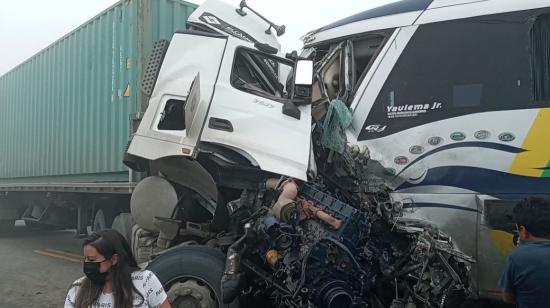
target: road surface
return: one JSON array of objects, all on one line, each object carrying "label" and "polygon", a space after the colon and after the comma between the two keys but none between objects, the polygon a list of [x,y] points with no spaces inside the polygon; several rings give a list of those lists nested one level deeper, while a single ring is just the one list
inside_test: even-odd
[{"label": "road surface", "polygon": [[[24,226],[24,222],[18,222],[14,232],[0,237],[0,308],[24,307],[51,308],[63,307],[64,300],[68,288],[73,281],[82,276],[81,240],[74,238],[74,231],[33,231]],[[476,308],[513,308],[497,303],[475,305]]]},{"label": "road surface", "polygon": [[74,231],[34,231],[27,228],[22,221],[18,221],[13,233],[0,236],[0,307],[31,307],[52,308],[63,307],[64,300],[68,288],[73,281],[82,275],[81,240],[74,238]]}]

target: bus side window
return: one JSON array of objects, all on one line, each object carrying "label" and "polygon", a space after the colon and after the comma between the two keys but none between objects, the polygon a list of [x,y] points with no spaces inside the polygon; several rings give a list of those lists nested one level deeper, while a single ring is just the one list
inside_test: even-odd
[{"label": "bus side window", "polygon": [[372,65],[372,64],[387,41],[390,33],[372,33],[361,39],[353,41],[353,59],[354,67],[352,84],[353,86],[353,94],[354,94]]},{"label": "bus side window", "polygon": [[550,20],[550,12],[537,17],[529,33],[530,40],[529,44],[531,69],[533,84],[533,97],[536,102],[545,102],[550,103]]}]

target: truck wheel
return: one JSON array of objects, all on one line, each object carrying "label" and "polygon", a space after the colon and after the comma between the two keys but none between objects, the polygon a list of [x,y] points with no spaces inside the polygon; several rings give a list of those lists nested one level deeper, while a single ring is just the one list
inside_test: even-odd
[{"label": "truck wheel", "polygon": [[0,220],[0,236],[5,235],[5,234],[10,232],[13,231],[15,224],[15,220],[11,219],[3,219],[5,220]]},{"label": "truck wheel", "polygon": [[225,264],[225,255],[216,249],[208,247],[191,245],[179,247],[160,255],[151,262],[147,268],[155,273],[163,285],[168,295],[172,308],[236,308],[240,307],[238,300],[228,305],[222,303],[220,287],[221,279]]},{"label": "truck wheel", "polygon": [[115,215],[109,211],[104,209],[100,209],[95,212],[93,223],[92,226],[92,231],[95,232],[111,228]]}]

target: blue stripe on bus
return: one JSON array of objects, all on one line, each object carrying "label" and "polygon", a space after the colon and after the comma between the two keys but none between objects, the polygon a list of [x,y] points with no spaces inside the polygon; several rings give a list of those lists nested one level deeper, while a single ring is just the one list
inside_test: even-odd
[{"label": "blue stripe on bus", "polygon": [[415,202],[413,203],[406,203],[402,206],[407,209],[416,208],[439,208],[452,209],[464,211],[469,211],[471,212],[482,213],[476,209],[471,208],[463,206],[452,205],[448,204],[435,203],[419,202]]},{"label": "blue stripe on bus", "polygon": [[550,177],[532,177],[512,174],[504,172],[483,168],[464,166],[443,166],[429,169],[423,181],[419,183],[414,183],[406,182],[400,185],[397,190],[428,185],[435,185],[455,187],[474,191],[478,193],[491,195],[498,194],[550,194]]},{"label": "blue stripe on bus", "polygon": [[474,142],[464,142],[452,143],[442,146],[430,151],[423,154],[414,160],[408,165],[398,173],[398,176],[410,167],[418,162],[423,159],[439,152],[451,149],[458,148],[470,147],[481,148],[485,148],[492,149],[515,154],[522,153],[528,150],[508,145],[497,143],[472,141]]}]

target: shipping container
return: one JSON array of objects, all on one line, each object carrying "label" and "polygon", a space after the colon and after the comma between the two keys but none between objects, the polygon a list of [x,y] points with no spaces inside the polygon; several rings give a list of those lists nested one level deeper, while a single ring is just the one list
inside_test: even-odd
[{"label": "shipping container", "polygon": [[197,6],[180,0],[125,0],[117,3],[0,77],[0,235],[14,227],[15,220],[22,219],[31,227],[53,226],[77,229],[77,235],[84,235],[93,230],[117,226],[126,236],[132,224],[129,202],[135,179],[121,161],[130,135],[131,119],[136,119],[146,108],[148,98],[139,91],[139,83],[156,40],[170,39],[176,30],[185,28],[187,19]]},{"label": "shipping container", "polygon": [[147,99],[139,92],[139,82],[154,42],[160,39],[170,39],[175,30],[185,28],[186,21],[197,5],[177,0],[126,0],[117,3],[44,49],[0,78],[0,184],[96,182],[128,181],[128,170],[122,163],[123,153],[129,137],[129,118],[131,114],[145,110]]}]

